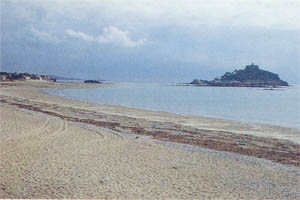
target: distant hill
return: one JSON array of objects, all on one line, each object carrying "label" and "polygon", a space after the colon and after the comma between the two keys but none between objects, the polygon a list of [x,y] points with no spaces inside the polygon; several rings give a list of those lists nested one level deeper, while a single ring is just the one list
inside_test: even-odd
[{"label": "distant hill", "polygon": [[69,81],[74,80],[80,81],[84,79],[73,78],[70,78],[64,77],[53,75],[47,75],[50,77],[57,80],[71,80]]},{"label": "distant hill", "polygon": [[191,84],[201,85],[206,86],[218,86],[227,87],[225,86],[232,87],[269,87],[286,86],[290,85],[285,81],[281,80],[277,74],[267,71],[261,69],[260,70],[258,65],[254,65],[253,62],[251,65],[247,65],[244,70],[235,70],[232,72],[227,72],[220,78],[215,78],[215,79],[211,81],[201,80],[196,79],[191,82]]},{"label": "distant hill", "polygon": [[[59,80],[64,81],[84,81],[84,79],[75,78],[71,78],[59,76],[53,75],[47,75],[50,77],[59,81]],[[100,79],[95,81],[104,82],[108,80],[104,80]]]}]

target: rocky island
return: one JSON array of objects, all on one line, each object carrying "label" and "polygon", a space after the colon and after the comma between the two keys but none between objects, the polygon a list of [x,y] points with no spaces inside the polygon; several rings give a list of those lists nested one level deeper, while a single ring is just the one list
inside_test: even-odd
[{"label": "rocky island", "polygon": [[285,81],[281,80],[277,74],[267,71],[260,69],[258,65],[254,65],[254,63],[250,64],[252,65],[247,65],[244,70],[235,70],[232,72],[227,72],[220,78],[214,78],[216,79],[210,81],[204,80],[194,79],[190,84],[201,86],[209,86],[232,87],[272,87],[285,86],[289,86],[289,84]]},{"label": "rocky island", "polygon": [[97,84],[103,83],[97,80],[85,80],[84,83],[99,83]]}]

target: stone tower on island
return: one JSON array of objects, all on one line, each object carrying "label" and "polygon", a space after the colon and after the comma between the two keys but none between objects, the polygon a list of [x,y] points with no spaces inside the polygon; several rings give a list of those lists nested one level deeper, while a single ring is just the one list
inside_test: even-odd
[{"label": "stone tower on island", "polygon": [[258,65],[254,65],[253,61],[251,65],[247,65],[246,64],[245,71],[258,71],[259,70],[259,66]]}]

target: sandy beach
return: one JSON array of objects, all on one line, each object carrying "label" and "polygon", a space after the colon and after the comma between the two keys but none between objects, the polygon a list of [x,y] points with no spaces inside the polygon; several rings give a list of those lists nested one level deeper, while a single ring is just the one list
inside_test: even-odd
[{"label": "sandy beach", "polygon": [[269,199],[300,199],[300,129],[258,124],[250,124],[203,117],[177,115],[169,113],[83,102],[52,96],[44,92],[42,88],[51,88],[58,89],[71,88],[115,87],[108,84],[56,83],[37,81],[25,81],[19,82],[1,83],[0,96],[1,121],[0,144],[0,198],[89,198],[112,199]]}]

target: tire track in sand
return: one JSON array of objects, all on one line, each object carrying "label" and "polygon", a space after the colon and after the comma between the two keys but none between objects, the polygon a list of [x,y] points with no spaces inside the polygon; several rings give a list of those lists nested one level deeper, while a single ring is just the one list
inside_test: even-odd
[{"label": "tire track in sand", "polygon": [[105,135],[104,134],[97,131],[93,130],[89,128],[84,127],[84,129],[85,129],[92,132],[97,134],[98,135],[103,139],[105,138]]},{"label": "tire track in sand", "polygon": [[29,136],[28,137],[34,136],[35,134],[39,134],[41,132],[45,130],[49,127],[51,121],[50,118],[47,118],[46,122],[39,128],[38,128],[31,132],[32,134]]},{"label": "tire track in sand", "polygon": [[105,132],[107,132],[107,133],[117,137],[123,141],[126,139],[124,137],[120,135],[121,134],[116,131],[110,129],[99,127],[96,128],[102,130]]},{"label": "tire track in sand", "polygon": [[61,120],[60,118],[60,124],[59,128],[55,131],[51,133],[50,133],[43,137],[43,139],[56,136],[63,133],[67,130],[67,124],[65,120]]},{"label": "tire track in sand", "polygon": [[23,138],[23,140],[14,144],[16,146],[17,144],[17,147],[11,149],[5,152],[1,153],[1,155],[5,155],[16,151],[25,145],[24,143],[29,142],[31,143],[31,146],[33,146],[32,143],[39,143],[39,145],[44,143],[48,141],[44,139],[46,139],[51,138],[49,137],[55,138],[55,135],[58,135],[66,131],[67,129],[67,123],[63,120],[60,119],[60,123],[61,122],[59,127],[56,131],[48,133],[49,134],[44,135],[45,133],[43,132],[47,132],[47,129],[51,128],[51,121],[52,123],[55,121],[48,118],[47,117],[47,121],[39,128],[38,128],[31,132],[28,132],[31,134]]},{"label": "tire track in sand", "polygon": [[16,141],[15,145],[14,143],[15,148],[12,148],[7,151],[1,153],[1,155],[3,155],[13,152],[17,150],[27,141],[35,136],[39,135],[40,133],[45,131],[49,128],[51,120],[49,119],[51,118],[47,118],[45,123],[40,127],[36,129],[34,129],[34,130],[24,134],[25,136],[21,138],[18,139],[21,141]]}]

